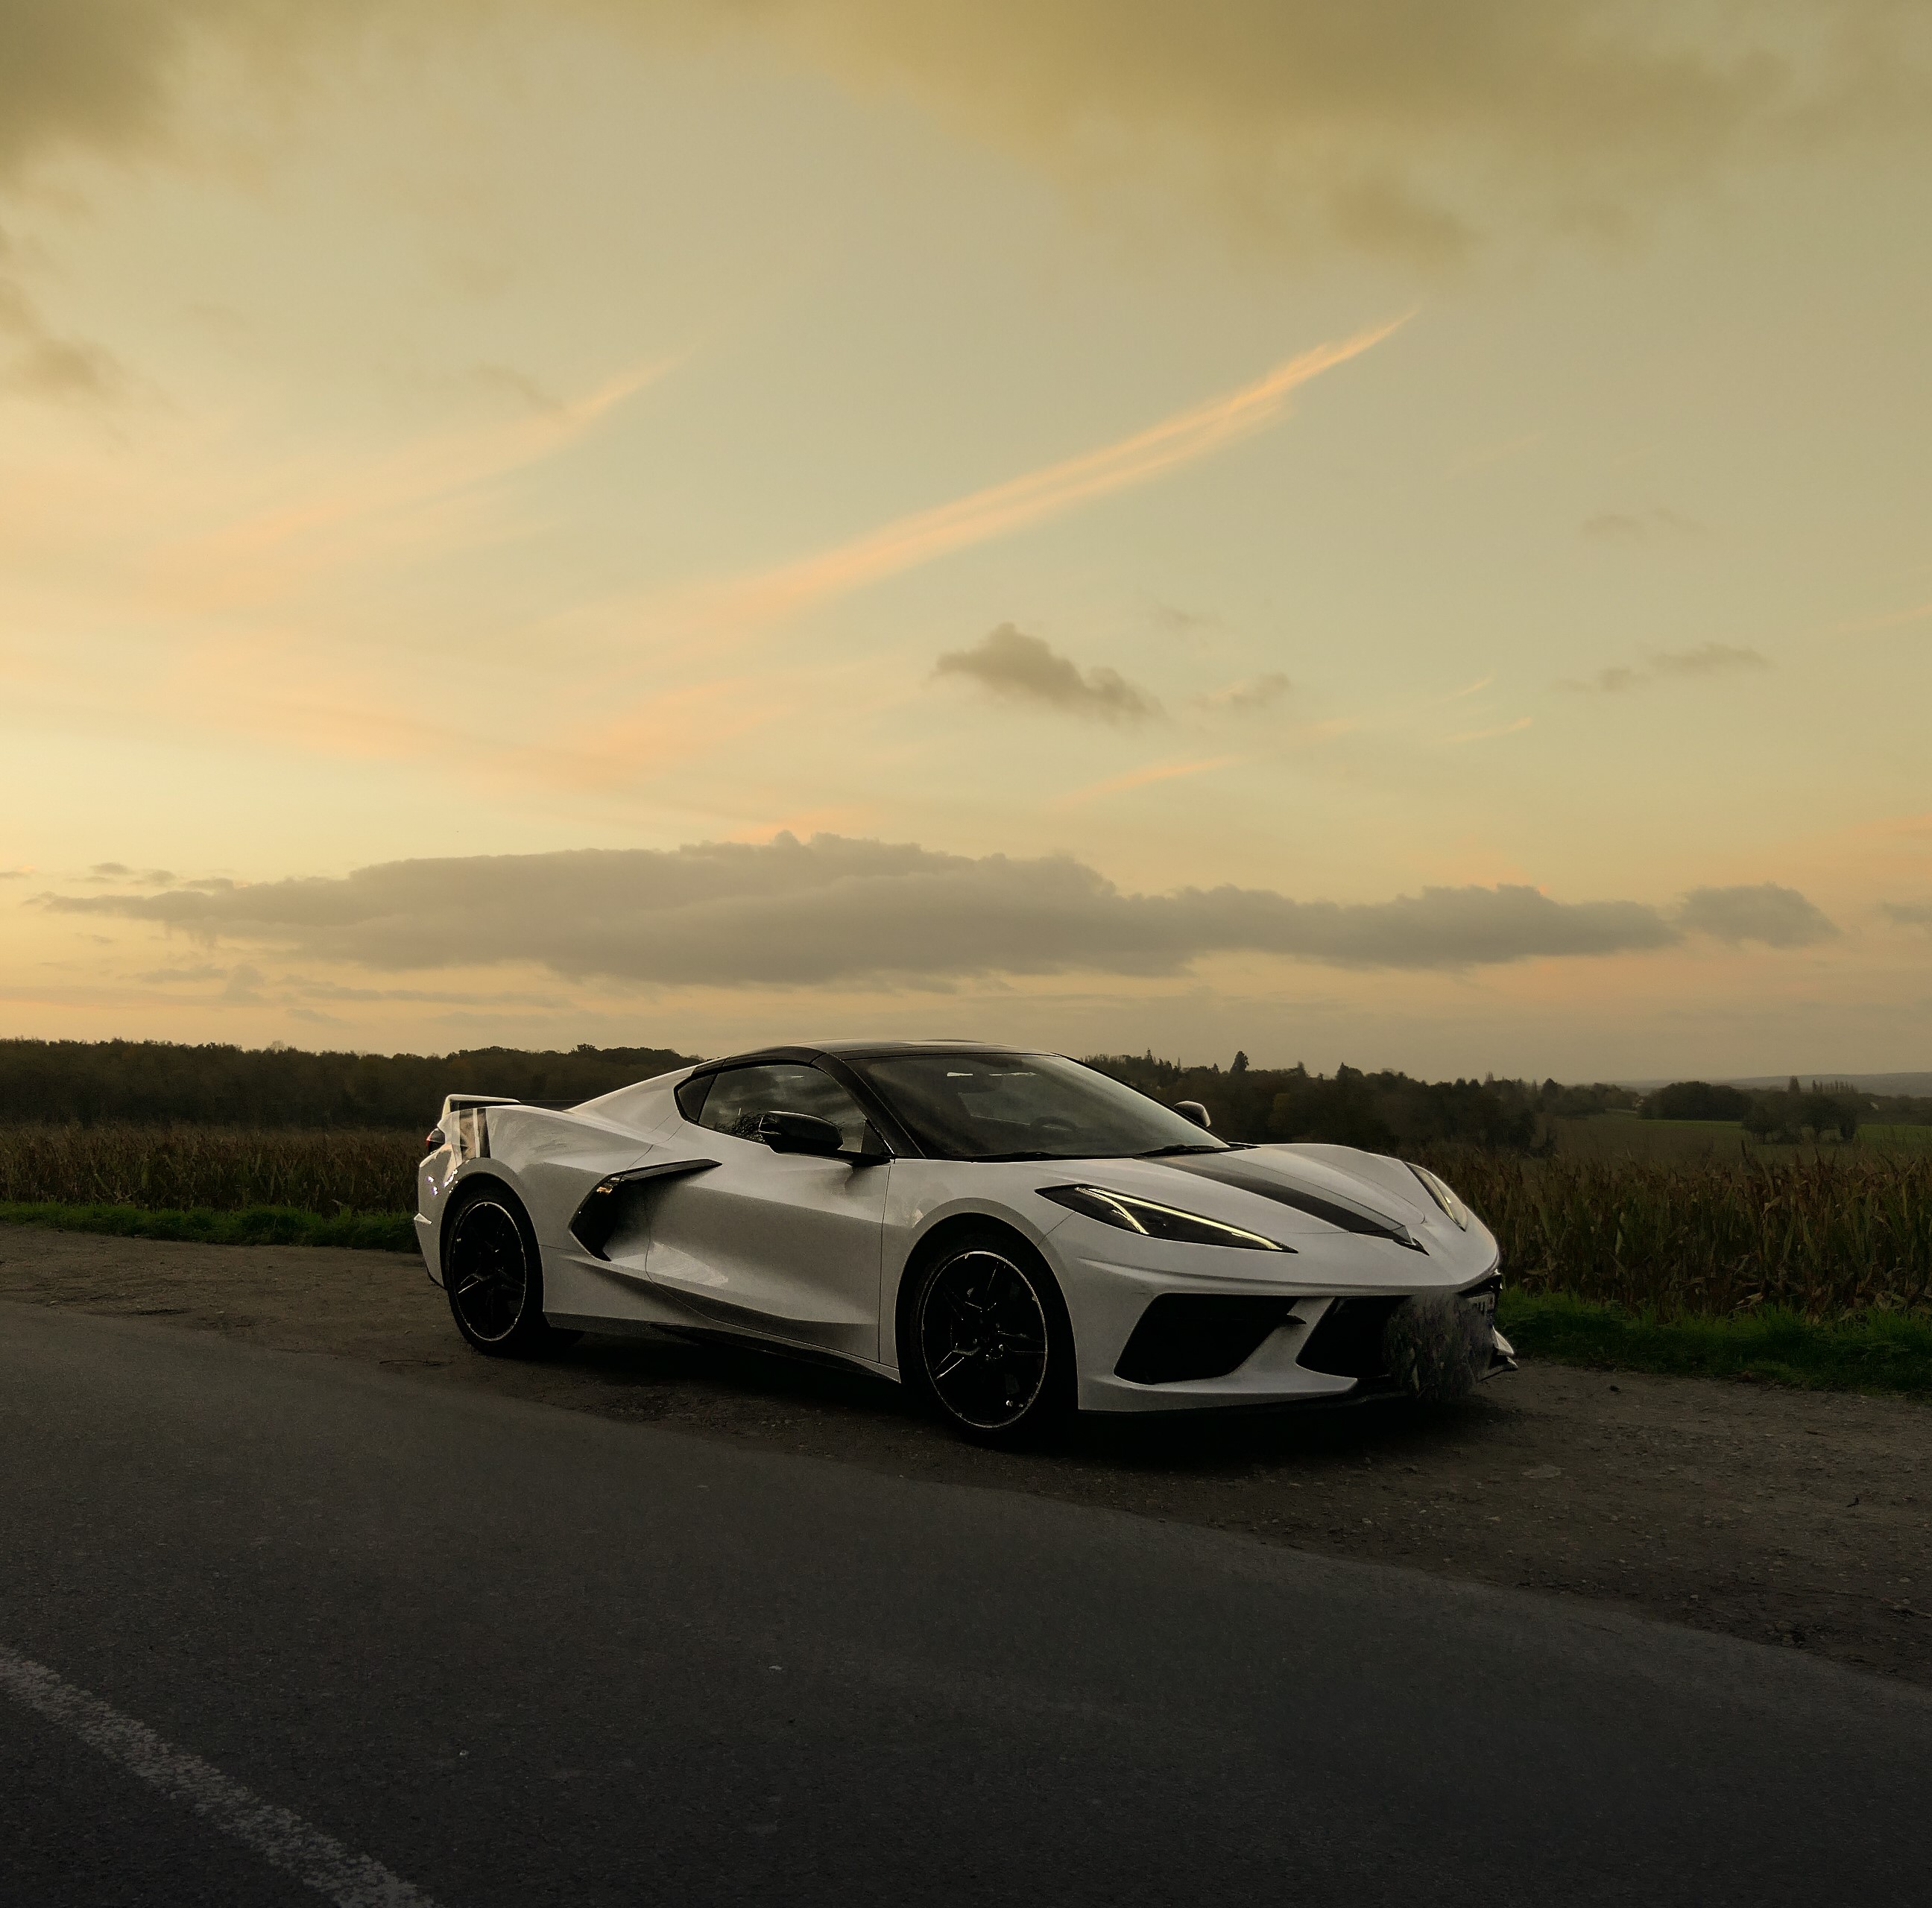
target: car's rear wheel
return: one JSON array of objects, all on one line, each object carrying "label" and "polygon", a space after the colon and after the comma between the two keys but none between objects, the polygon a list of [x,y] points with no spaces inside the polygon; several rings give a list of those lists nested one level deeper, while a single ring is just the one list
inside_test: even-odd
[{"label": "car's rear wheel", "polygon": [[577,1336],[550,1328],[544,1317],[541,1255],[527,1216],[514,1195],[494,1181],[478,1181],[472,1190],[460,1191],[444,1222],[442,1257],[445,1286],[453,1318],[462,1336],[476,1349],[490,1355],[530,1357],[553,1349]]},{"label": "car's rear wheel", "polygon": [[1071,1413],[1075,1396],[1072,1338],[1059,1292],[1046,1268],[1018,1240],[991,1228],[953,1234],[918,1268],[902,1333],[902,1368],[931,1408],[959,1434],[977,1442],[1004,1444],[1031,1441],[1060,1426]]}]

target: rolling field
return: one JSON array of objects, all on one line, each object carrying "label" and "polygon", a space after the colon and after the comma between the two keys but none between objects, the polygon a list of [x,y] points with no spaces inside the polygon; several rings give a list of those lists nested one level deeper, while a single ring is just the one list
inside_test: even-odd
[{"label": "rolling field", "polygon": [[1557,1118],[1552,1121],[1558,1158],[1597,1160],[1622,1159],[1692,1164],[1713,1160],[1740,1162],[1748,1154],[1765,1160],[1786,1160],[1823,1151],[1860,1156],[1932,1152],[1932,1126],[1906,1124],[1867,1126],[1849,1144],[1828,1141],[1822,1150],[1810,1145],[1770,1145],[1752,1141],[1737,1121],[1648,1120],[1632,1114],[1612,1113],[1585,1118]]}]

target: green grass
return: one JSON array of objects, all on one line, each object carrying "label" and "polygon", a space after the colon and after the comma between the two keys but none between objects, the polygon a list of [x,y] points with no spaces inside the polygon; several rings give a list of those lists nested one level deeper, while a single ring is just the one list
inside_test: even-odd
[{"label": "green grass", "polygon": [[1874,1124],[1861,1126],[1856,1144],[1876,1148],[1913,1149],[1932,1147],[1932,1126],[1915,1124]]},{"label": "green grass", "polygon": [[1753,1140],[1739,1121],[1652,1120],[1622,1112],[1586,1117],[1558,1117],[1552,1122],[1558,1155],[1577,1160],[1622,1159],[1677,1162],[1689,1165],[1716,1161],[1739,1162],[1748,1156],[1765,1162],[1786,1161],[1824,1151],[1857,1156],[1918,1154],[1932,1148],[1932,1126],[1906,1124],[1871,1124],[1862,1126],[1855,1140],[1843,1143],[1834,1137],[1820,1142],[1780,1143]]},{"label": "green grass", "polygon": [[1822,1324],[1779,1307],[1766,1307],[1730,1316],[1665,1318],[1558,1293],[1531,1294],[1510,1288],[1503,1293],[1498,1323],[1520,1354],[1561,1362],[1670,1375],[1759,1381],[1803,1388],[1894,1394],[1932,1399],[1932,1317],[1870,1311]]},{"label": "green grass", "polygon": [[0,1223],[153,1238],[232,1245],[300,1245],[414,1251],[417,1244],[412,1218],[406,1213],[343,1211],[332,1216],[287,1207],[253,1206],[234,1210],[146,1208],[120,1204],[73,1204],[53,1202],[0,1202]]}]

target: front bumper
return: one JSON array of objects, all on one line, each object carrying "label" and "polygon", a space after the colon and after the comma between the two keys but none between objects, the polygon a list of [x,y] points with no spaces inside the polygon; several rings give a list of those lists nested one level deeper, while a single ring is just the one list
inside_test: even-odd
[{"label": "front bumper", "polygon": [[1485,1316],[1471,1322],[1472,1340],[1486,1331],[1491,1349],[1480,1378],[1515,1367],[1513,1352],[1493,1328],[1495,1294],[1501,1280],[1493,1264],[1456,1285],[1444,1281],[1322,1293],[1269,1280],[1177,1276],[1174,1270],[1082,1258],[1060,1268],[1076,1342],[1080,1408],[1098,1412],[1154,1412],[1337,1402],[1374,1394],[1400,1396],[1403,1388],[1390,1377],[1383,1341],[1389,1318],[1417,1292],[1448,1292]]}]

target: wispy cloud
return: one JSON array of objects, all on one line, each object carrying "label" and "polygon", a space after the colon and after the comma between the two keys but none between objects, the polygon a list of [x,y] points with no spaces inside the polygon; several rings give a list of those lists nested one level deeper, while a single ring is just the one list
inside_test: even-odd
[{"label": "wispy cloud", "polygon": [[[0,391],[52,401],[107,403],[122,396],[128,380],[121,364],[105,348],[86,340],[64,334],[47,323],[38,305],[14,279],[0,274]],[[3,235],[0,236],[0,261],[5,258],[8,248]]]},{"label": "wispy cloud", "polygon": [[356,460],[296,488],[292,497],[177,545],[158,567],[167,595],[193,608],[206,609],[269,600],[314,574],[399,545],[415,548],[470,520],[467,513],[492,485],[568,450],[623,403],[666,375],[681,361],[670,357],[630,367],[575,400],[538,400],[522,390],[514,416],[429,434],[376,458]]},{"label": "wispy cloud", "polygon": [[1846,634],[1880,632],[1932,620],[1932,599],[1901,610],[1844,622],[1837,626],[1833,633]]},{"label": "wispy cloud", "polygon": [[1566,692],[1588,694],[1617,694],[1636,689],[1658,678],[1696,679],[1720,675],[1762,672],[1772,668],[1770,660],[1755,649],[1710,640],[1689,650],[1650,652],[1646,667],[1613,665],[1600,669],[1588,677],[1562,679],[1555,686]]},{"label": "wispy cloud", "polygon": [[968,649],[942,654],[935,663],[935,675],[966,677],[1006,700],[1030,703],[1063,712],[1112,723],[1144,722],[1162,712],[1156,699],[1104,665],[1082,670],[1069,658],[1054,652],[1044,640],[1004,622]]},{"label": "wispy cloud", "polygon": [[1658,674],[1680,676],[1704,676],[1732,671],[1762,671],[1771,668],[1770,661],[1755,649],[1711,641],[1685,651],[1653,652],[1648,659],[1653,669]]},{"label": "wispy cloud", "polygon": [[1071,792],[1059,798],[1057,806],[1074,806],[1146,786],[1206,772],[1232,765],[1244,758],[1238,754],[1225,754],[1210,758],[1162,762],[1124,773]]},{"label": "wispy cloud", "polygon": [[1568,678],[1560,680],[1556,686],[1568,692],[1585,694],[1620,694],[1640,686],[1647,679],[1643,671],[1624,665],[1614,665],[1602,668],[1588,678]]},{"label": "wispy cloud", "polygon": [[1152,604],[1151,615],[1155,625],[1168,634],[1184,640],[1221,627],[1223,620],[1220,615],[1212,611],[1197,612],[1158,600]]},{"label": "wispy cloud", "polygon": [[161,868],[138,870],[118,861],[107,861],[92,865],[86,879],[94,884],[123,884],[155,887],[170,887],[176,884],[177,878],[172,871]]},{"label": "wispy cloud", "polygon": [[1691,518],[1666,508],[1658,507],[1637,513],[1614,512],[1600,514],[1585,520],[1580,526],[1580,535],[1588,541],[1615,544],[1642,544],[1664,538],[1688,538],[1706,535],[1706,526]]},{"label": "wispy cloud", "polygon": [[1533,725],[1534,716],[1524,716],[1505,724],[1493,727],[1462,732],[1448,736],[1447,740],[1452,744],[1465,744],[1487,740],[1520,732]]},{"label": "wispy cloud", "polygon": [[1544,434],[1536,430],[1507,440],[1479,447],[1453,460],[1443,471],[1445,479],[1454,479],[1490,468],[1526,453],[1541,442]]},{"label": "wispy cloud", "polygon": [[1292,683],[1286,673],[1270,670],[1196,698],[1196,706],[1211,712],[1256,713],[1276,706],[1292,692]]},{"label": "wispy cloud", "polygon": [[710,608],[720,622],[755,627],[776,622],[815,602],[836,597],[957,550],[1025,529],[1083,503],[1148,482],[1212,454],[1281,419],[1295,390],[1319,375],[1365,352],[1391,334],[1406,320],[1399,319],[1297,355],[1248,386],[1180,412],[1123,439],[888,524],[824,552],[716,590]]}]

